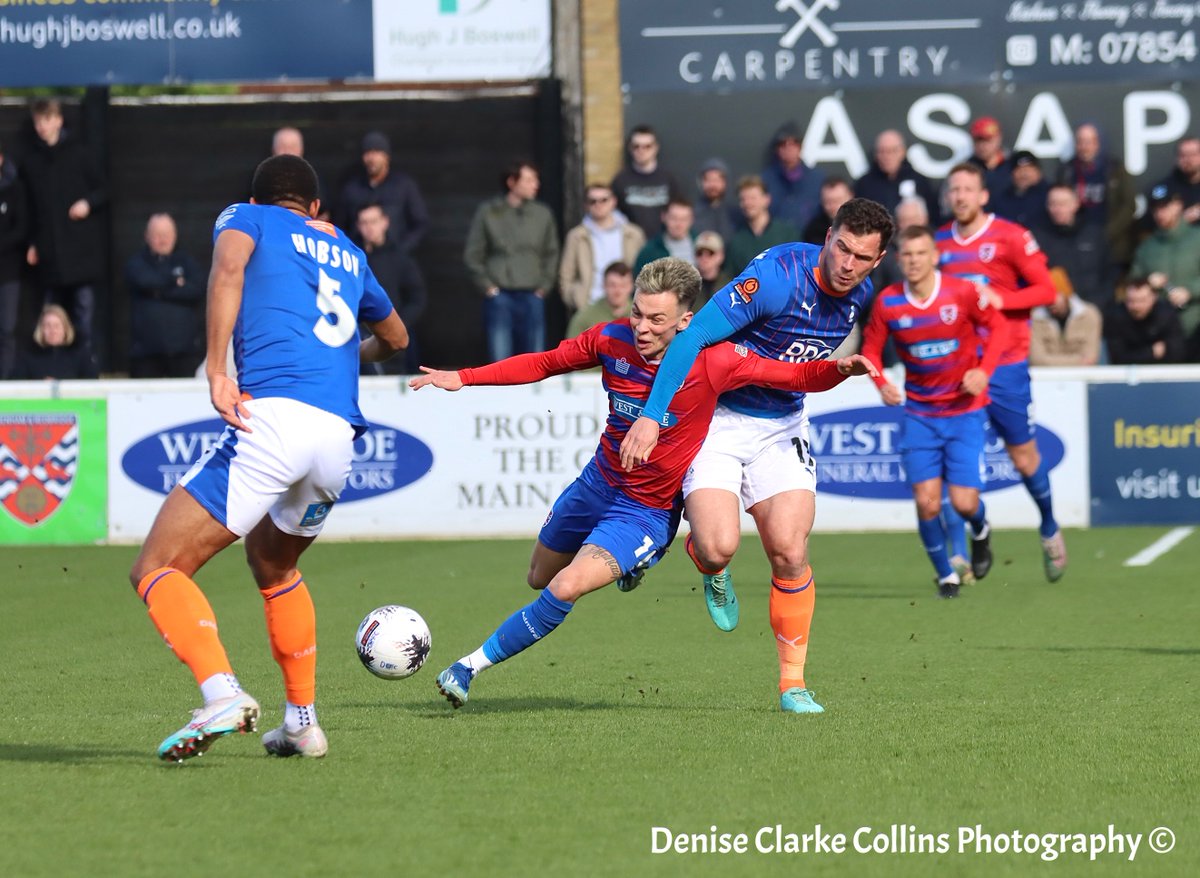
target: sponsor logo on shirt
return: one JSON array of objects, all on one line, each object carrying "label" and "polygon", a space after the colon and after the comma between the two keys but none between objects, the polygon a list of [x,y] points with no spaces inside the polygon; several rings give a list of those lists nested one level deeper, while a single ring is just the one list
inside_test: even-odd
[{"label": "sponsor logo on shirt", "polygon": [[959,346],[958,339],[949,339],[919,343],[910,347],[910,354],[917,359],[934,359],[946,356],[956,351]]},{"label": "sponsor logo on shirt", "polygon": [[731,305],[736,305],[739,298],[744,304],[750,304],[753,296],[759,291],[759,283],[757,279],[753,278],[749,278],[734,285],[734,290],[731,294]]},{"label": "sponsor logo on shirt", "polygon": [[[644,401],[635,399],[615,392],[610,392],[609,396],[611,408],[614,413],[632,422],[643,415]],[[675,415],[668,411],[659,422],[661,427],[669,427],[678,422]]]}]

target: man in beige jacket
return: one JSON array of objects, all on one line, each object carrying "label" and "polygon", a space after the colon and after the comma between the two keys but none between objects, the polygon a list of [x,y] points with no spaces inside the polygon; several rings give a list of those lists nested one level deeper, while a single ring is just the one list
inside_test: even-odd
[{"label": "man in beige jacket", "polygon": [[604,184],[592,183],[585,190],[587,214],[581,223],[570,230],[566,236],[559,272],[559,287],[564,301],[572,313],[577,313],[592,303],[604,298],[604,268],[617,261],[632,265],[645,241],[644,233],[637,225],[629,221],[616,207],[616,200],[611,188]]},{"label": "man in beige jacket", "polygon": [[1032,366],[1089,366],[1098,364],[1101,349],[1102,315],[1096,306],[1076,295],[1059,291],[1052,306],[1034,308],[1031,315],[1031,335],[1029,361]]}]

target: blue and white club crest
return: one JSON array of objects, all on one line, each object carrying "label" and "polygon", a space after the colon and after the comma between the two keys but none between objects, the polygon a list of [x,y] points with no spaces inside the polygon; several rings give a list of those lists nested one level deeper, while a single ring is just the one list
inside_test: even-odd
[{"label": "blue and white club crest", "polygon": [[622,357],[616,361],[615,368],[618,373],[623,374],[628,374],[630,370],[630,365],[628,361],[625,357]]}]

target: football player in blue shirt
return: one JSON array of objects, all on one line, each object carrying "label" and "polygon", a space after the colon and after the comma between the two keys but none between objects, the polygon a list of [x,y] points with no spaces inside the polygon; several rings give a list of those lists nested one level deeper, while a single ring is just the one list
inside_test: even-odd
[{"label": "football player in blue shirt", "polygon": [[[770,619],[780,659],[780,709],[796,713],[822,713],[804,681],[804,667],[816,591],[807,553],[807,541],[815,516],[816,465],[810,452],[804,393],[745,387],[722,395],[707,438],[684,481],[685,508],[692,531],[685,546],[703,577],[706,602],[713,621],[722,630],[731,631],[739,621],[738,606],[727,567],[740,541],[739,500],[754,519],[772,568]],[[838,209],[823,247],[800,243],[777,245],[758,255],[700,311],[667,352],[642,416],[632,425],[621,446],[621,462],[628,470],[643,463],[658,441],[658,422],[700,349],[727,338],[764,357],[795,362],[827,359],[847,336],[871,298],[870,272],[878,265],[895,229],[889,212],[876,202],[856,197]]]},{"label": "football player in blue shirt", "polygon": [[[238,683],[219,638],[214,613],[192,576],[214,555],[244,536],[248,563],[264,601],[271,650],[283,673],[287,701],[283,725],[262,737],[269,754],[322,757],[328,749],[314,709],[316,645],[314,607],[296,561],[319,533],[350,472],[353,442],[368,426],[357,404],[359,364],[387,358],[407,346],[407,330],[368,267],[366,256],[341,230],[316,218],[320,207],[315,171],[301,158],[282,154],[263,161],[254,174],[251,202],[231,205],[216,219],[207,311],[207,374],[212,404],[228,425],[219,442],[190,470],[164,501],[129,577],[166,643],[195,676],[204,702],[188,724],[165,739],[157,751],[163,760],[179,761],[202,754],[219,736],[255,730],[260,706]],[[226,350],[232,336],[239,383],[225,373]],[[362,319],[373,336],[360,342],[357,326]]]}]

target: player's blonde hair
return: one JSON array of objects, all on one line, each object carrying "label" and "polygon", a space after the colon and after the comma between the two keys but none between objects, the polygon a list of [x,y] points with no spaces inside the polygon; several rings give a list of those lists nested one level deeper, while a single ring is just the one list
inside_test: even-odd
[{"label": "player's blonde hair", "polygon": [[700,291],[701,277],[696,267],[684,260],[673,257],[664,257],[652,261],[643,267],[637,276],[635,283],[635,292],[656,293],[673,292],[686,310],[691,310]]}]

